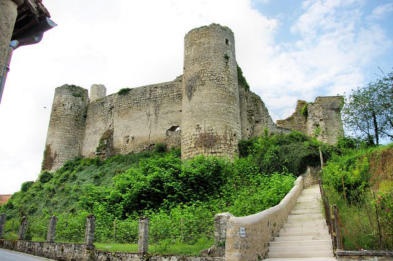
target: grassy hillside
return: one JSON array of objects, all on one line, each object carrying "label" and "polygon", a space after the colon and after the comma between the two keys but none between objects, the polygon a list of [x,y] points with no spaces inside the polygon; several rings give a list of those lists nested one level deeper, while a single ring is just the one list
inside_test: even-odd
[{"label": "grassy hillside", "polygon": [[393,249],[393,144],[387,146],[367,148],[355,144],[351,144],[350,148],[342,148],[340,154],[334,155],[323,170],[323,178],[324,186],[331,204],[336,204],[340,212],[340,219],[344,248],[350,250],[371,249]]},{"label": "grassy hillside", "polygon": [[[319,164],[318,142],[299,133],[295,132],[288,135],[271,135],[240,142],[239,146],[241,157],[233,162],[223,159],[202,156],[181,162],[179,149],[166,152],[164,145],[160,145],[152,152],[116,156],[106,160],[94,159],[77,159],[68,162],[60,169],[53,173],[42,172],[36,182],[27,182],[22,185],[21,191],[14,194],[7,204],[1,207],[0,212],[7,213],[6,237],[15,238],[21,216],[26,215],[29,219],[29,236],[37,241],[45,238],[48,221],[51,215],[59,216],[56,241],[69,241],[78,242],[83,241],[85,218],[90,212],[96,216],[96,236],[98,242],[136,243],[138,220],[141,215],[150,217],[150,236],[151,242],[158,244],[157,251],[164,254],[172,244],[198,244],[200,249],[209,247],[212,243],[214,214],[222,212],[230,212],[235,215],[247,215],[255,213],[277,204],[292,187],[296,176],[304,172],[306,166]],[[332,147],[322,146],[326,159],[331,154]]]}]

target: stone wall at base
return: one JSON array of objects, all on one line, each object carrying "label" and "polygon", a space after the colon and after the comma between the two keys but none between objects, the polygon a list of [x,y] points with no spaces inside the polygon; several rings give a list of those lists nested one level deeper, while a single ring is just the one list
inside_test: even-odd
[{"label": "stone wall at base", "polygon": [[77,244],[56,243],[38,242],[7,240],[0,239],[0,248],[12,250],[27,253],[33,255],[57,260],[68,261],[113,261],[191,261],[224,261],[224,258],[218,257],[198,257],[162,255],[142,255],[134,253],[110,252],[101,251],[93,249],[89,250],[85,245]]},{"label": "stone wall at base", "polygon": [[344,250],[338,250],[336,251],[337,259],[339,261],[389,261],[393,261],[393,251],[373,250],[352,251]]}]

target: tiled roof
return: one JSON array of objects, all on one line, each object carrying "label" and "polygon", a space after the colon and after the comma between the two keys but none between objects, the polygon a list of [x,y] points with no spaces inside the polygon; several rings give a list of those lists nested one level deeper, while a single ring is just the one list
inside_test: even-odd
[{"label": "tiled roof", "polygon": [[12,195],[0,195],[0,205],[7,203],[7,202],[10,198]]}]

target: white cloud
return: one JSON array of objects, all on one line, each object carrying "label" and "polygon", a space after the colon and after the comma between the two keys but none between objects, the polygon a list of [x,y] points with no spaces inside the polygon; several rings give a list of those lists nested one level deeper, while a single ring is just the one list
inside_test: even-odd
[{"label": "white cloud", "polygon": [[368,63],[386,51],[392,43],[392,39],[388,39],[384,31],[376,24],[371,23],[363,24],[362,1],[325,0],[305,1],[303,5],[303,12],[291,28],[292,33],[300,37],[298,41],[279,44],[267,60],[264,68],[252,75],[252,81],[258,92],[265,95],[268,108],[275,111],[275,115],[288,116],[292,113],[288,108],[294,108],[296,102],[276,102],[284,94],[301,99],[311,100],[320,95],[332,95],[341,94],[364,83],[363,69]]},{"label": "white cloud", "polygon": [[393,3],[388,3],[386,4],[380,5],[373,9],[373,10],[369,18],[374,19],[380,19],[384,17],[389,13],[393,11]]},{"label": "white cloud", "polygon": [[350,0],[304,1],[302,14],[292,28],[292,32],[300,38],[295,42],[277,43],[276,34],[281,24],[279,20],[270,18],[253,9],[250,0],[170,0],[166,1],[158,0],[135,1],[119,0],[109,3],[105,0],[54,0],[45,2],[58,27],[46,33],[42,42],[33,46],[22,47],[15,52],[0,109],[0,171],[2,178],[0,185],[0,195],[18,190],[22,182],[36,178],[40,168],[54,89],[65,83],[75,84],[87,88],[94,83],[106,84],[109,93],[113,93],[124,87],[134,87],[173,79],[182,73],[184,35],[193,28],[215,22],[228,26],[235,32],[237,59],[253,90],[261,96],[275,119],[291,115],[297,99],[313,100],[317,95],[337,94],[361,84],[363,80],[362,66],[384,52],[391,41],[377,24],[358,25],[362,15],[360,1]]}]

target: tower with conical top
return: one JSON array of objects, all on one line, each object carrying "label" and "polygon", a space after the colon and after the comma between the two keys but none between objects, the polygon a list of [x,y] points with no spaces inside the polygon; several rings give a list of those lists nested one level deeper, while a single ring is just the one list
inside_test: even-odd
[{"label": "tower with conical top", "polygon": [[233,32],[228,28],[216,24],[209,25],[191,30],[185,37],[182,112],[182,133],[181,138],[182,158],[186,159],[199,155],[211,155],[232,158],[238,155],[238,144],[241,134],[238,81],[237,76],[237,66],[235,52],[235,44]]}]

